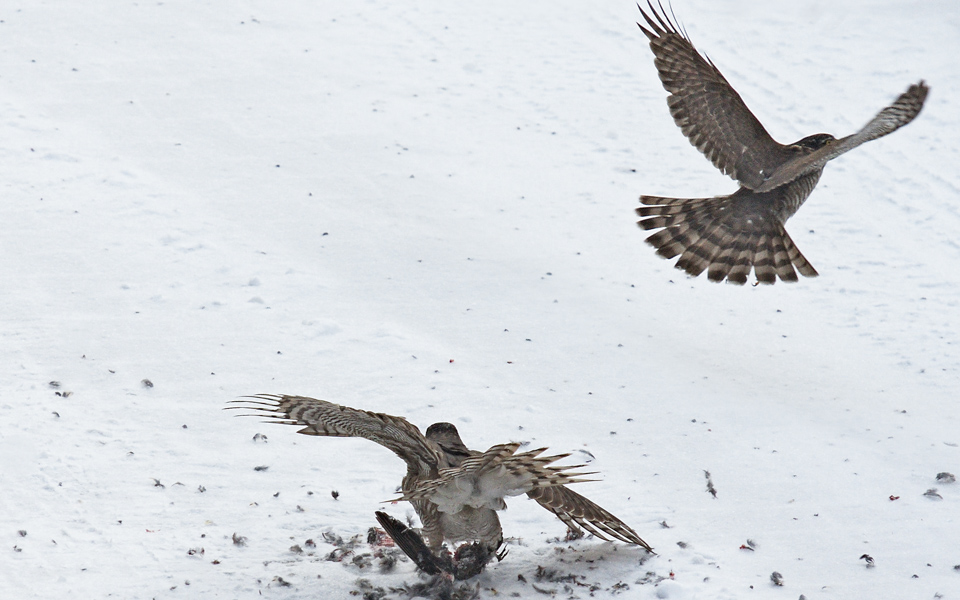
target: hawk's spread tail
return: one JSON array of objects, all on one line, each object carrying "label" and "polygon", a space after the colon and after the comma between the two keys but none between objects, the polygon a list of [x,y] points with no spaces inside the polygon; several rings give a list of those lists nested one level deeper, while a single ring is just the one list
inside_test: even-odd
[{"label": "hawk's spread tail", "polygon": [[664,228],[645,239],[648,243],[657,248],[657,254],[668,259],[680,256],[675,266],[696,277],[706,269],[710,280],[719,282],[723,280],[742,285],[746,282],[752,267],[759,283],[774,284],[778,276],[782,281],[798,281],[794,268],[807,277],[817,276],[817,272],[796,247],[780,221],[766,203],[760,201],[749,193],[711,198],[681,199],[641,195],[640,202],[645,205],[638,208],[637,212],[642,218],[637,224],[645,230]]}]

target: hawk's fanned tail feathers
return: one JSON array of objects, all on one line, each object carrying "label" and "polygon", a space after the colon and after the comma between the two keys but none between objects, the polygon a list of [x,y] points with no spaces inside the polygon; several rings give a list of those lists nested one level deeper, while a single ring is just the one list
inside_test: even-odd
[{"label": "hawk's fanned tail feathers", "polygon": [[395,499],[410,501],[427,499],[436,504],[442,512],[457,513],[463,506],[486,507],[498,510],[505,508],[504,497],[527,493],[536,488],[558,486],[589,481],[582,477],[594,473],[575,471],[584,465],[553,466],[554,462],[566,458],[569,454],[541,456],[546,447],[522,453],[515,453],[521,444],[509,443],[494,446],[482,453],[466,459],[456,468],[440,469],[438,478],[419,481],[414,489],[404,491],[402,497]]},{"label": "hawk's fanned tail feathers", "polygon": [[640,201],[645,205],[636,209],[641,218],[638,225],[645,230],[663,228],[645,240],[657,249],[657,253],[667,259],[679,256],[676,266],[694,277],[707,270],[709,280],[745,284],[752,268],[759,283],[772,284],[779,278],[784,281],[798,281],[795,269],[807,277],[817,276],[817,272],[796,247],[780,221],[766,205],[747,196],[733,196],[687,199],[641,196]]}]

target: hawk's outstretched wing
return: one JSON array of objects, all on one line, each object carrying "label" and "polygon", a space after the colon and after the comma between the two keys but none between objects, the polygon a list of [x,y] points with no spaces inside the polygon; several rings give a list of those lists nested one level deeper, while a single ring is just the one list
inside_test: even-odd
[{"label": "hawk's outstretched wing", "polygon": [[440,461],[437,451],[422,434],[418,428],[401,417],[346,407],[322,400],[299,396],[261,394],[231,402],[232,408],[254,411],[248,415],[274,418],[267,422],[303,426],[297,433],[309,435],[341,437],[362,437],[386,447],[407,462],[408,466],[418,472],[425,473],[436,469]]},{"label": "hawk's outstretched wing", "polygon": [[827,162],[855,148],[864,143],[884,136],[911,122],[921,111],[929,89],[922,79],[919,83],[910,86],[907,91],[900,95],[895,102],[881,111],[857,133],[832,142],[808,154],[796,156],[769,174],[767,179],[756,190],[760,192],[769,191],[794,180],[803,175],[823,168]]},{"label": "hawk's outstretched wing", "polygon": [[772,138],[711,61],[700,54],[683,31],[666,16],[661,4],[659,13],[648,0],[652,16],[641,8],[641,12],[649,28],[637,23],[650,42],[659,76],[665,89],[670,93],[667,101],[671,114],[685,136],[720,170],[750,189],[757,189],[765,181],[764,173],[768,174],[794,154]]},{"label": "hawk's outstretched wing", "polygon": [[626,543],[638,545],[653,553],[652,547],[643,540],[634,530],[612,514],[583,496],[563,486],[553,486],[549,487],[539,487],[526,494],[562,520],[572,530],[579,531],[581,527],[600,539],[609,540],[608,535]]}]

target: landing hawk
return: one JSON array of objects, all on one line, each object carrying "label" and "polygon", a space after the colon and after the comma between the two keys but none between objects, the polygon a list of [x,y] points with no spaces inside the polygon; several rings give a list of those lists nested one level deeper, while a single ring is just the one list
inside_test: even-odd
[{"label": "landing hawk", "polygon": [[[652,552],[652,548],[631,528],[615,516],[586,498],[569,489],[565,485],[585,481],[581,476],[591,474],[573,471],[583,465],[557,466],[553,463],[570,455],[541,456],[547,448],[518,452],[521,443],[498,444],[483,452],[470,450],[463,443],[455,426],[449,423],[434,423],[422,434],[418,428],[401,417],[355,409],[308,397],[281,395],[256,395],[247,400],[234,401],[235,407],[252,411],[251,415],[272,418],[269,422],[301,426],[299,433],[307,435],[366,438],[389,449],[406,462],[408,471],[402,481],[400,500],[410,501],[423,524],[422,535],[382,511],[375,513],[379,522],[402,550],[424,571],[432,574],[447,573],[460,580],[477,575],[493,557],[502,558],[503,535],[496,511],[506,509],[505,497],[525,494],[558,517],[574,532],[582,533],[581,528],[601,539],[614,538]],[[443,541],[466,542],[453,557],[443,551]]]},{"label": "landing hawk", "polygon": [[783,226],[814,189],[827,162],[868,141],[882,137],[911,122],[922,109],[929,88],[922,81],[910,87],[889,106],[883,109],[857,133],[838,139],[827,133],[814,134],[789,145],[778,144],[768,133],[712,62],[697,51],[684,31],[668,18],[661,4],[658,12],[648,0],[649,12],[640,9],[647,26],[637,24],[649,40],[661,82],[669,94],[667,101],[671,115],[686,137],[720,170],[741,184],[732,195],[707,198],[684,199],[642,195],[639,226],[646,230],[661,229],[646,239],[664,259],[680,257],[675,266],[696,277],[706,269],[709,280],[745,284],[752,268],[759,283],[798,280],[795,269],[808,278],[819,274],[797,248]]}]

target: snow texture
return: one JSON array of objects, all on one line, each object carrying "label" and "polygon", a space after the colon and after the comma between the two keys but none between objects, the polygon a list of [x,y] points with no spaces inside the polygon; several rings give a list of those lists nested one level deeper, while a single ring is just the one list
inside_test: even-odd
[{"label": "snow texture", "polygon": [[[6,2],[0,9],[0,337],[0,598],[336,598],[410,595],[389,589],[423,583],[408,560],[383,573],[365,535],[403,476],[402,462],[365,440],[314,438],[221,411],[227,401],[251,393],[295,393],[404,416],[421,427],[450,420],[471,448],[524,440],[588,463],[603,479],[575,488],[634,527],[659,553],[643,562],[643,550],[589,538],[565,541],[563,523],[522,497],[501,514],[511,553],[472,582],[482,596],[680,598],[959,598],[960,485],[939,474],[960,472],[960,122],[960,7],[956,2],[676,0],[673,9],[695,43],[713,60],[776,139],[786,143],[820,130],[846,136],[921,77],[932,87],[926,107],[914,124],[833,161],[788,230],[821,277],[772,287],[740,287],[687,278],[645,244],[632,214],[640,194],[703,197],[737,188],[692,148],[672,123],[633,2],[530,1],[162,2]],[[384,507],[405,520],[409,504]]]}]

